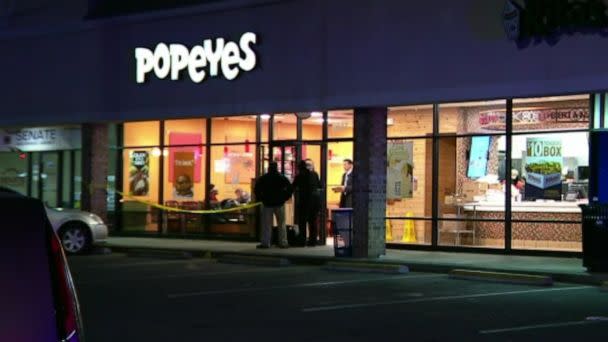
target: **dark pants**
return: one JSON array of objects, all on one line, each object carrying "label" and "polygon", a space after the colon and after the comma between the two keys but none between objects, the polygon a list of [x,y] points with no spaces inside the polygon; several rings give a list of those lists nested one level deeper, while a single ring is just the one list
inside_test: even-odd
[{"label": "dark pants", "polygon": [[318,238],[318,230],[317,221],[320,208],[320,202],[312,200],[314,201],[303,203],[298,208],[298,223],[299,233],[298,240],[299,244],[305,244],[306,240],[306,227],[308,223],[308,243],[316,243]]}]

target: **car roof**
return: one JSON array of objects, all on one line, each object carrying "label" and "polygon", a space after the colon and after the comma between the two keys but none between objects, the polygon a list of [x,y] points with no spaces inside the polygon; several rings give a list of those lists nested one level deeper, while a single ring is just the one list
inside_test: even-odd
[{"label": "car roof", "polygon": [[0,233],[2,237],[0,244],[0,272],[3,276],[0,285],[0,292],[3,298],[0,308],[0,330],[3,340],[29,340],[33,341],[52,340],[57,338],[57,329],[54,305],[47,234],[48,222],[44,208],[41,201],[15,193],[0,191]]}]

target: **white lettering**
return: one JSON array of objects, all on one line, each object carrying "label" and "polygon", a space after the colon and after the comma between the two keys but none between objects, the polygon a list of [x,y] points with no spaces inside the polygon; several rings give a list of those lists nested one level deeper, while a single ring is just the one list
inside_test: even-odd
[{"label": "white lettering", "polygon": [[180,44],[170,44],[169,48],[171,59],[171,80],[178,80],[180,71],[184,70],[188,66],[189,60],[189,51],[184,45]]},{"label": "white lettering", "polygon": [[230,41],[226,42],[223,38],[209,39],[204,40],[202,45],[195,45],[189,50],[186,46],[177,43],[168,45],[160,42],[153,51],[147,48],[139,47],[135,49],[136,69],[136,83],[144,83],[148,74],[153,70],[158,79],[164,79],[171,75],[170,80],[178,80],[186,68],[188,75],[193,82],[198,83],[204,81],[207,76],[216,77],[220,75],[220,69],[222,76],[229,80],[237,78],[241,71],[250,71],[254,69],[257,63],[257,57],[255,52],[251,47],[257,43],[257,37],[255,33],[247,32],[241,36],[238,43]]},{"label": "white lettering", "polygon": [[152,51],[146,48],[135,48],[135,55],[137,63],[136,72],[136,79],[137,83],[144,83],[146,74],[153,70],[154,66],[152,62],[154,57]]},{"label": "white lettering", "polygon": [[194,46],[190,54],[190,58],[188,68],[190,78],[195,82],[198,83],[202,82],[206,76],[206,72],[203,68],[207,66],[207,60],[205,54],[205,50],[200,46]]},{"label": "white lettering", "polygon": [[209,39],[205,40],[203,43],[204,48],[207,53],[207,58],[210,64],[209,76],[213,77],[217,76],[218,70],[219,62],[222,56],[222,52],[224,48],[224,39],[220,38],[216,40],[216,51],[213,50],[212,41]]},{"label": "white lettering", "polygon": [[231,80],[235,79],[239,73],[239,68],[235,66],[240,63],[239,48],[236,43],[232,42],[228,42],[225,46],[222,56],[221,62],[222,72],[227,80]]},{"label": "white lettering", "polygon": [[256,65],[257,60],[256,59],[256,55],[251,48],[251,44],[256,44],[257,38],[255,33],[248,32],[248,33],[243,34],[240,40],[240,47],[243,51],[245,55],[245,58],[241,60],[240,64],[240,68],[246,71],[251,71]]},{"label": "white lettering", "polygon": [[154,71],[156,75],[160,80],[168,76],[171,69],[170,59],[171,59],[170,53],[169,49],[167,45],[163,43],[159,43],[156,48],[154,52],[154,59],[155,63],[154,67]]}]

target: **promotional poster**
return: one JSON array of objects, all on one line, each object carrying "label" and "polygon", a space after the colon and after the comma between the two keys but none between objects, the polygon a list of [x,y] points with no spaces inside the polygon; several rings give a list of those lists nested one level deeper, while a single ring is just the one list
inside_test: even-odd
[{"label": "promotional poster", "polygon": [[562,154],[562,143],[560,139],[556,138],[527,138],[526,143],[526,158],[525,165],[526,175],[525,196],[527,200],[542,199],[548,199],[561,200],[561,173],[563,161]]},{"label": "promotional poster", "polygon": [[413,142],[409,141],[388,141],[387,160],[388,164],[387,169],[387,199],[392,199],[413,198]]},{"label": "promotional poster", "polygon": [[129,172],[129,190],[132,195],[137,196],[147,196],[149,191],[149,153],[146,151],[133,151],[131,154]]},{"label": "promotional poster", "polygon": [[172,181],[174,186],[173,193],[175,198],[190,198],[194,197],[193,189],[195,170],[195,152],[191,151],[181,151],[177,152],[174,152],[173,165],[173,177]]}]

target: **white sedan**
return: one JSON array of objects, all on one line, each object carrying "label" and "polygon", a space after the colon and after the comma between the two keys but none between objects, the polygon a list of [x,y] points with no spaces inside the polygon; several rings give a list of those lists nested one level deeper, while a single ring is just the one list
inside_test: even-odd
[{"label": "white sedan", "polygon": [[53,208],[46,207],[47,215],[55,231],[59,237],[66,252],[73,254],[79,254],[87,251],[94,245],[104,242],[107,238],[108,234],[108,230],[102,219],[95,214],[75,209]]}]

